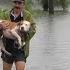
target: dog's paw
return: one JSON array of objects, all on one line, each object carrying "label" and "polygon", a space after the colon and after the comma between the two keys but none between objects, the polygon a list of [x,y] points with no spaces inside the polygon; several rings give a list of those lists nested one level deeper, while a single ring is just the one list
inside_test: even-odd
[{"label": "dog's paw", "polygon": [[22,47],[25,46],[26,43],[24,41],[21,46],[19,45],[18,49],[24,48]]},{"label": "dog's paw", "polygon": [[22,45],[23,46],[27,43],[23,42]]}]

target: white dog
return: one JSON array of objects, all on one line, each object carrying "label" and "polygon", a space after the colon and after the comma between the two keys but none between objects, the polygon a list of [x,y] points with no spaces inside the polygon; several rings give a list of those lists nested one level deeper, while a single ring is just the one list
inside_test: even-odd
[{"label": "white dog", "polygon": [[[28,32],[30,28],[31,25],[30,22],[25,20],[24,21],[19,22],[19,25],[16,24],[14,23],[14,24],[12,24],[13,22],[11,22],[12,25],[8,25],[7,29],[5,25],[5,20],[4,21],[2,20],[0,21],[0,30],[4,31],[2,32],[4,37],[6,37],[6,38],[10,38],[10,39],[17,39],[17,41],[19,45],[18,49],[20,49],[22,45],[25,45],[25,41],[23,43],[21,41],[22,38],[21,38],[21,34],[20,34],[22,32],[23,33],[23,37],[24,37],[24,32]],[[6,51],[4,47],[2,47],[2,49],[4,52],[10,55],[10,53]],[[9,22],[9,23],[11,23]],[[11,27],[13,27],[11,28]],[[19,32],[19,31],[21,31]],[[7,23],[8,23],[8,22]],[[3,23],[4,23],[4,24]],[[7,25],[7,24],[6,24]],[[14,24],[15,24],[15,25]],[[14,26],[13,26],[14,25]],[[9,27],[10,26],[10,27]]]},{"label": "white dog", "polygon": [[[18,29],[23,32],[23,31],[28,32],[30,28],[30,22],[26,21],[22,21],[20,26],[16,26],[15,28],[11,30],[11,32],[17,39],[20,46],[19,45],[19,49],[20,49],[22,45],[21,38],[17,32]],[[25,45],[25,42],[23,42],[23,45]]]}]

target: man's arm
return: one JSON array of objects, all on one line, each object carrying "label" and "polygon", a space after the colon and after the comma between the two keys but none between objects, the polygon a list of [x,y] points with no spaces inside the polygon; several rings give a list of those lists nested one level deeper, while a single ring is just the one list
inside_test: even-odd
[{"label": "man's arm", "polygon": [[36,24],[33,19],[32,14],[28,11],[26,11],[25,16],[25,18],[23,18],[31,23],[31,27],[28,33],[28,40],[29,40],[33,37],[36,32]]}]

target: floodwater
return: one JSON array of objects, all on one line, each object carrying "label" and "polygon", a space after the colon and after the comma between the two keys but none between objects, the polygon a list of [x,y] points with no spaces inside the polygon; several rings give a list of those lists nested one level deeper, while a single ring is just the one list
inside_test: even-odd
[{"label": "floodwater", "polygon": [[55,16],[52,16],[40,17],[36,19],[37,27],[36,31],[37,29],[37,31],[34,37],[32,38],[30,46],[30,54],[27,60],[27,65],[26,69],[27,68],[26,70],[70,70],[70,13],[67,13],[67,14]]}]

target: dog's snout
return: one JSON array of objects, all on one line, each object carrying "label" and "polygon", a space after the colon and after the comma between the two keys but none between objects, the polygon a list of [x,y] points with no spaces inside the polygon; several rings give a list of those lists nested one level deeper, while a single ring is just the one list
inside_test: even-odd
[{"label": "dog's snout", "polygon": [[21,27],[21,30],[24,30],[24,27]]}]

